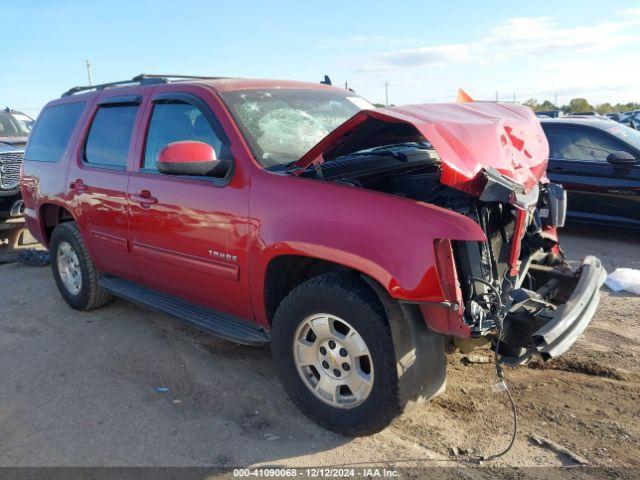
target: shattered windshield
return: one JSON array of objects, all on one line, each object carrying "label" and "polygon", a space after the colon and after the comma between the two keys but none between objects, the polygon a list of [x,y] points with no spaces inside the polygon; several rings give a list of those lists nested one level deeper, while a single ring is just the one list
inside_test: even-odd
[{"label": "shattered windshield", "polygon": [[334,129],[363,108],[374,108],[370,103],[348,91],[343,92],[331,90],[311,89],[270,89],[266,90],[255,90],[235,91],[224,93],[223,98],[243,130],[257,160],[267,169],[278,170],[297,160]]}]

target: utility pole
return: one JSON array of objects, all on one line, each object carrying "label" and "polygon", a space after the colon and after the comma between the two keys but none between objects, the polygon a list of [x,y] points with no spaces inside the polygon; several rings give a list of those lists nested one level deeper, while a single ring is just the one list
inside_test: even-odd
[{"label": "utility pole", "polygon": [[558,95],[556,91],[554,94],[554,104],[557,108],[558,104]]},{"label": "utility pole", "polygon": [[389,82],[387,81],[385,81],[385,105],[388,106],[389,106],[388,94],[388,90]]},{"label": "utility pole", "polygon": [[92,86],[92,77],[91,70],[92,66],[89,60],[87,58],[86,62],[86,66],[88,78],[88,85],[91,86]]},{"label": "utility pole", "polygon": [[515,104],[516,102],[516,93],[514,90],[513,95],[513,102],[511,103]]},{"label": "utility pole", "polygon": [[496,91],[495,94],[495,101],[498,102],[499,100],[498,91]]}]

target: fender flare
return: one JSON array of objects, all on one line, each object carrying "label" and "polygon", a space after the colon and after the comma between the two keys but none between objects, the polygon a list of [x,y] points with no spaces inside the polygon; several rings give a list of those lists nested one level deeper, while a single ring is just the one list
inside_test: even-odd
[{"label": "fender flare", "polygon": [[71,208],[64,202],[53,199],[49,199],[38,203],[35,209],[25,209],[25,220],[27,227],[32,235],[42,244],[48,247],[48,241],[46,233],[47,219],[44,215],[45,209],[49,207],[57,207],[66,211],[70,214],[74,221],[77,221],[75,214]]}]

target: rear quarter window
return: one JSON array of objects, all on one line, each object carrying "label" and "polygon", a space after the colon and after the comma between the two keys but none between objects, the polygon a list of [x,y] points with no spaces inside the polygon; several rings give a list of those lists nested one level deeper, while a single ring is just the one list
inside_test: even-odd
[{"label": "rear quarter window", "polygon": [[36,122],[32,133],[31,133],[25,158],[31,161],[54,162],[60,161],[74,129],[85,107],[85,102],[77,102],[51,106],[44,109]]}]

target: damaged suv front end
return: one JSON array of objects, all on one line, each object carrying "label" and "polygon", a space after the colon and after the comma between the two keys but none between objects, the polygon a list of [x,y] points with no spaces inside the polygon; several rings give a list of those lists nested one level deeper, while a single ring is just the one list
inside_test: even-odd
[{"label": "damaged suv front end", "polygon": [[[471,218],[483,229],[484,241],[461,241],[445,238],[437,239],[433,245],[442,301],[417,303],[429,329],[452,337],[457,346],[464,349],[490,339],[505,363],[524,363],[536,353],[546,360],[560,356],[571,346],[593,317],[599,300],[599,289],[606,274],[599,260],[589,255],[574,271],[565,260],[558,242],[557,229],[563,226],[566,213],[566,194],[561,186],[549,183],[545,175],[548,155],[548,144],[538,121],[529,108],[493,103],[475,102],[464,104],[414,105],[375,110],[362,110],[337,128],[290,167],[289,173],[398,195],[451,210]],[[373,173],[353,166],[367,159],[369,168],[381,163],[385,155],[402,165],[403,172],[388,173],[380,167]]]},{"label": "damaged suv front end", "polygon": [[[590,322],[599,300],[599,288],[603,282],[606,274],[599,260],[592,256],[586,257],[578,268],[573,271],[565,260],[559,247],[556,229],[563,226],[566,209],[566,196],[562,187],[549,183],[537,185],[527,193],[490,170],[484,173],[487,178],[486,185],[478,199],[465,207],[465,214],[475,219],[485,232],[486,242],[440,241],[436,248],[441,282],[454,282],[456,288],[450,288],[445,312],[440,308],[427,304],[420,306],[426,321],[433,317],[445,318],[449,329],[449,333],[460,332],[467,338],[491,338],[506,363],[523,363],[536,353],[546,360],[557,357],[568,349]],[[464,325],[463,329],[453,330],[453,325]],[[465,346],[465,341],[455,340],[458,345]]]}]

